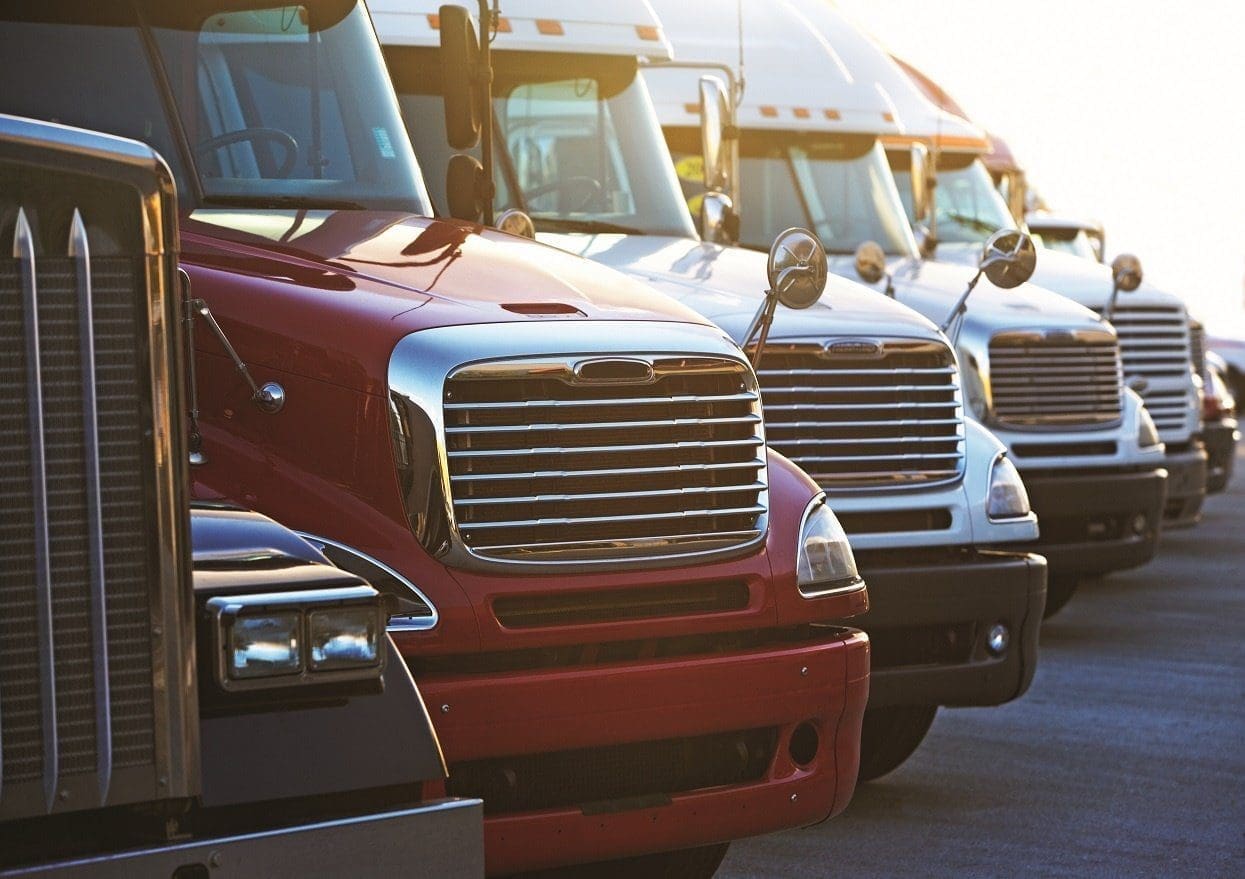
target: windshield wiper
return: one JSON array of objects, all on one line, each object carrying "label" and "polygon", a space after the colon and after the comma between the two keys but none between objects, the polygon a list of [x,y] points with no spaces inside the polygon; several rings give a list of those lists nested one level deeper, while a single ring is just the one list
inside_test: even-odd
[{"label": "windshield wiper", "polygon": [[642,235],[646,234],[644,230],[634,227],[603,221],[587,219],[555,218],[534,218],[535,226],[542,231],[572,231],[590,233],[611,234]]},{"label": "windshield wiper", "polygon": [[988,235],[992,234],[999,230],[987,222],[976,217],[949,212],[941,215],[941,218],[948,219],[959,224],[973,228]]},{"label": "windshield wiper", "polygon": [[312,196],[228,194],[209,195],[205,194],[200,203],[204,206],[267,208],[302,210],[364,210],[365,206],[359,203],[347,200]]}]

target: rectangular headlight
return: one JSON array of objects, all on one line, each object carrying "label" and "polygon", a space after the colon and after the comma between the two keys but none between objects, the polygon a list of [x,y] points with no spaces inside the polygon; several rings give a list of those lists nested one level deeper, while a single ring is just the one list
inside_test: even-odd
[{"label": "rectangular headlight", "polygon": [[295,612],[236,617],[229,629],[227,655],[229,678],[240,679],[296,674],[301,670],[302,662],[300,639],[301,615]]},{"label": "rectangular headlight", "polygon": [[375,607],[363,606],[331,609],[311,612],[309,626],[309,663],[312,670],[319,671],[368,667],[376,664],[379,656],[379,646],[382,628]]}]

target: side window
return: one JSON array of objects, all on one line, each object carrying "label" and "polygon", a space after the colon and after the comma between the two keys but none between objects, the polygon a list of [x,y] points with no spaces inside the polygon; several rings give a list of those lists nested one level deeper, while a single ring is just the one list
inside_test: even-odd
[{"label": "side window", "polygon": [[597,80],[588,78],[520,85],[498,102],[499,137],[504,138],[518,184],[530,213],[560,216],[572,214],[634,214],[636,210],[608,103],[600,100]]}]

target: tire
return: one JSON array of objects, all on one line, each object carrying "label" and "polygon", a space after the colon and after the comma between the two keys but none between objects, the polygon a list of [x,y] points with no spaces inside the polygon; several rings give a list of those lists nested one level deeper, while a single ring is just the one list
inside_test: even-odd
[{"label": "tire", "polygon": [[1049,576],[1047,587],[1046,601],[1043,613],[1043,619],[1051,618],[1064,608],[1074,595],[1082,579],[1074,575],[1062,574],[1054,574]]},{"label": "tire", "polygon": [[701,847],[639,856],[611,861],[580,865],[524,875],[535,879],[624,879],[710,879],[716,872],[728,850],[729,842]]},{"label": "tire", "polygon": [[874,780],[896,769],[912,755],[928,733],[937,711],[937,705],[924,706],[901,706],[866,710],[863,721],[861,737],[861,754],[858,782],[866,782]]}]

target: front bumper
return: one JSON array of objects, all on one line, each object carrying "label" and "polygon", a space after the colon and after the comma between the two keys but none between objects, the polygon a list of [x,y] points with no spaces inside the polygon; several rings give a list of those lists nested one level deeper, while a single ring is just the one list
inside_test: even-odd
[{"label": "front bumper", "polygon": [[[501,874],[699,846],[815,823],[844,810],[854,788],[859,759],[860,726],[868,695],[869,643],[862,631],[817,625],[804,628],[801,640],[734,652],[469,676],[415,673],[433,715],[450,769],[449,792],[461,794],[462,779],[523,797],[535,788],[551,792],[549,802],[507,806],[503,797],[489,796],[485,827],[487,872]],[[617,767],[605,756],[648,743],[693,742],[702,737],[761,728],[774,734],[773,754],[760,776],[744,782],[670,791],[657,782],[651,791],[628,779],[629,796],[608,800],[588,788],[620,784]],[[793,734],[809,722],[817,731],[816,756],[799,764],[793,756]],[[639,773],[657,772],[642,764]]]},{"label": "front bumper", "polygon": [[1195,440],[1186,446],[1173,451],[1170,446],[1163,465],[1169,472],[1167,500],[1164,509],[1164,526],[1170,528],[1190,527],[1200,520],[1202,507],[1207,493],[1208,473],[1208,457],[1206,448],[1200,441]]},{"label": "front bumper", "polygon": [[60,879],[128,879],[135,876],[207,876],[216,877],[295,876],[365,876],[386,877],[409,874],[413,870],[423,876],[478,877],[485,867],[481,839],[482,805],[478,800],[446,799],[407,809],[245,834],[173,843],[147,848],[0,872],[3,877],[56,877]]},{"label": "front bumper", "polygon": [[1237,420],[1233,418],[1226,418],[1206,423],[1202,434],[1208,457],[1207,482],[1207,494],[1219,493],[1225,490],[1233,475],[1236,453],[1236,446],[1240,438],[1240,433]]},{"label": "front bumper", "polygon": [[1038,514],[1040,535],[1036,543],[1015,548],[1040,553],[1047,558],[1050,575],[1094,575],[1141,566],[1151,560],[1156,550],[1166,496],[1167,471],[1160,469],[1138,471],[1058,471],[1022,472],[1033,510]]},{"label": "front bumper", "polygon": [[[852,621],[867,631],[873,646],[869,708],[905,705],[981,706],[1002,704],[1025,693],[1035,673],[1039,630],[1045,601],[1047,564],[1043,557],[1026,553],[951,550],[914,564],[909,553],[862,553],[856,558],[870,589],[870,611]],[[1007,626],[1011,642],[1003,654],[995,657],[985,645],[987,631],[998,622]]]}]

